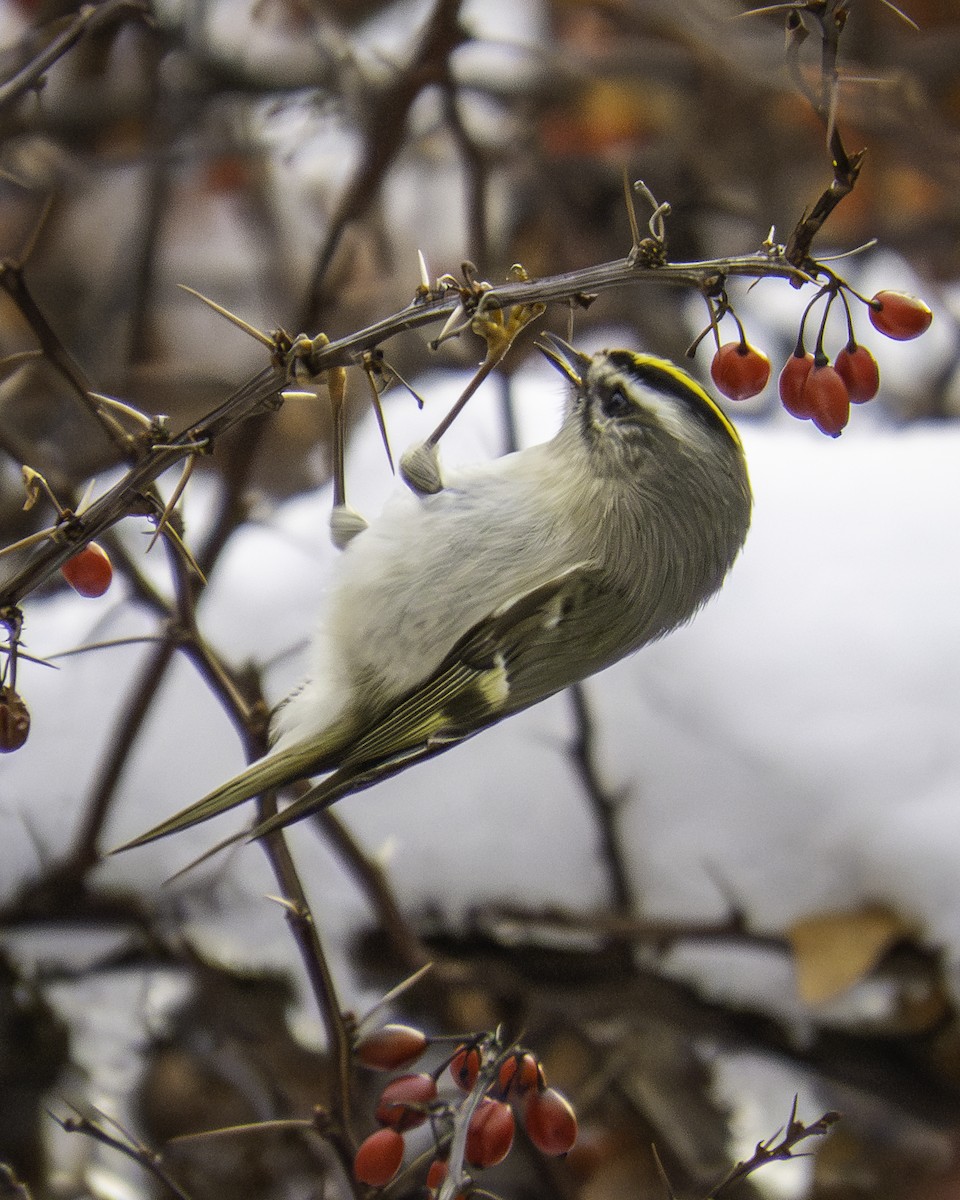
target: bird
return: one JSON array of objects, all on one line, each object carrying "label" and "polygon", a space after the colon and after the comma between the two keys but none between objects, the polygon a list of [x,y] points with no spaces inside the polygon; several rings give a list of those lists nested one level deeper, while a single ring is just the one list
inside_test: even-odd
[{"label": "bird", "polygon": [[116,849],[130,850],[208,820],[253,798],[300,780],[323,776],[305,795],[235,837],[258,839],[449,748],[616,662],[688,621],[720,587],[744,544],[753,500],[741,440],[727,416],[700,383],[670,360],[622,348],[583,353],[555,334],[543,333],[537,347],[570,383],[562,424],[552,439],[480,464],[427,473],[426,483],[401,469],[407,483],[338,557],[312,645],[307,679],[274,711],[269,752],[197,802]]}]

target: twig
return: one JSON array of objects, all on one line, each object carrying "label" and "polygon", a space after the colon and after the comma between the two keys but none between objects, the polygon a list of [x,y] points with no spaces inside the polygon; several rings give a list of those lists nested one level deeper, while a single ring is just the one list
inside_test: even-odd
[{"label": "twig", "polygon": [[490,256],[488,229],[487,196],[489,171],[485,156],[470,134],[461,116],[455,84],[448,74],[444,81],[443,88],[444,116],[460,156],[466,183],[466,223],[468,252],[477,262],[487,262]]},{"label": "twig", "polygon": [[836,104],[839,86],[837,64],[839,41],[847,19],[849,0],[808,0],[807,4],[799,4],[791,11],[796,19],[798,13],[806,13],[819,25],[821,36],[821,69],[819,95],[814,95],[804,84],[797,60],[800,44],[799,29],[795,24],[787,52],[796,81],[827,129],[827,142],[835,178],[809,211],[805,213],[791,234],[783,255],[788,261],[801,268],[809,265],[813,241],[833,211],[855,186],[864,160],[865,150],[848,155],[836,122]]},{"label": "twig", "polygon": [[0,1162],[0,1200],[32,1200],[30,1191],[26,1184],[21,1181],[11,1166],[4,1162]]},{"label": "twig", "polygon": [[133,457],[135,442],[133,438],[104,406],[98,402],[91,384],[80,366],[65,347],[50,325],[26,284],[22,261],[6,260],[0,263],[0,288],[7,293],[34,334],[45,357],[68,382],[77,394],[81,402],[94,417],[123,457],[129,460]]},{"label": "twig", "polygon": [[586,689],[582,683],[575,683],[568,691],[576,725],[575,737],[569,748],[569,756],[588,799],[600,834],[603,861],[606,865],[610,883],[611,905],[616,914],[624,915],[633,912],[635,900],[614,823],[622,798],[607,791],[600,778],[595,759],[594,725],[590,711]]},{"label": "twig", "polygon": [[[383,870],[362,849],[331,808],[314,813],[311,819],[325,840],[338,855],[366,896],[389,940],[391,948],[407,970],[414,971],[422,968],[431,961],[431,956],[400,907]],[[438,976],[431,976],[431,985],[436,984]]]},{"label": "twig", "polygon": [[42,86],[45,72],[78,43],[84,35],[122,19],[127,13],[139,14],[145,18],[149,15],[150,7],[146,0],[102,0],[101,4],[84,4],[63,31],[58,35],[39,53],[0,86],[0,111],[14,103],[29,91]]},{"label": "twig", "polygon": [[322,291],[327,272],[346,229],[369,209],[388,170],[405,143],[408,116],[414,102],[425,87],[443,81],[449,74],[448,61],[450,54],[466,37],[459,23],[460,0],[435,0],[435,5],[420,42],[409,63],[390,84],[377,95],[368,97],[366,121],[367,135],[364,150],[353,176],[338,204],[316,263],[301,319],[303,325],[315,322],[322,307]]},{"label": "twig", "polygon": [[146,502],[143,493],[168,469],[182,458],[196,452],[196,445],[215,438],[264,406],[275,407],[284,379],[278,368],[271,367],[257,376],[232,396],[230,400],[176,438],[153,447],[119,482],[85,510],[59,538],[56,534],[36,552],[20,570],[13,573],[0,592],[0,620],[4,610],[16,605],[85,543],[98,537],[120,520],[130,515],[154,513],[154,506]]},{"label": "twig", "polygon": [[113,1136],[101,1125],[75,1110],[77,1116],[65,1118],[53,1117],[64,1131],[81,1133],[121,1153],[140,1165],[166,1186],[180,1200],[192,1200],[190,1194],[181,1187],[165,1168],[160,1155],[136,1139],[118,1123],[102,1113],[97,1112],[98,1117],[113,1124],[120,1131],[121,1137]]},{"label": "twig", "polygon": [[797,1098],[795,1097],[787,1124],[779,1141],[774,1137],[758,1144],[752,1156],[743,1162],[739,1162],[721,1182],[709,1193],[709,1200],[716,1200],[725,1195],[756,1170],[775,1161],[784,1161],[796,1157],[794,1152],[797,1146],[809,1138],[824,1136],[840,1118],[840,1114],[830,1110],[809,1126],[797,1119]]},{"label": "twig", "polygon": [[[352,1063],[350,1036],[343,1016],[334,980],[298,873],[283,831],[277,831],[263,839],[264,849],[282,892],[284,912],[310,982],[326,1032],[331,1056],[335,1069],[336,1086],[331,1106],[334,1127],[348,1142],[351,1137],[350,1125],[352,1108],[350,1087]],[[276,812],[275,800],[269,799],[260,803],[258,817],[261,821]]]}]

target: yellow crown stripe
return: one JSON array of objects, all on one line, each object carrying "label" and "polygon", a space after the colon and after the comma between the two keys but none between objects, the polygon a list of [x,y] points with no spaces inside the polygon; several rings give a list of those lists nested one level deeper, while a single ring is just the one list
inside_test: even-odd
[{"label": "yellow crown stripe", "polygon": [[639,362],[656,368],[695,394],[708,410],[713,413],[736,445],[741,446],[741,441],[735,428],[721,408],[701,384],[686,371],[669,360],[650,355],[636,353],[634,357]]}]

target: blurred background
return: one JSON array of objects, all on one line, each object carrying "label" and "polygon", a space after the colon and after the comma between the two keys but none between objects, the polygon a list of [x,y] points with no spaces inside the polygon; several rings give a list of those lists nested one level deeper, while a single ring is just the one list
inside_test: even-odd
[{"label": "blurred background", "polygon": [[[842,32],[834,118],[848,152],[867,148],[862,174],[817,239],[818,256],[878,244],[835,266],[868,297],[882,286],[920,294],[936,313],[931,333],[910,346],[880,342],[861,312],[856,326],[881,363],[882,391],[835,444],[782,412],[775,383],[810,295],[775,279],[730,287],[736,311],[775,369],[765,393],[736,410],[757,491],[755,530],[724,594],[689,628],[593,681],[291,834],[344,1005],[361,1011],[427,959],[436,967],[395,1009],[438,1035],[504,1026],[535,1049],[581,1115],[581,1144],[563,1163],[546,1163],[525,1141],[483,1184],[503,1197],[776,1195],[947,1199],[960,1196],[960,960],[957,543],[960,10],[952,0],[908,0],[905,18],[883,0],[857,0]],[[188,284],[261,330],[346,337],[412,302],[423,252],[432,280],[469,262],[496,284],[519,262],[533,278],[621,258],[630,248],[623,171],[666,201],[670,261],[716,259],[785,239],[833,178],[824,126],[803,91],[820,87],[819,3],[807,4],[805,42],[788,5],[754,16],[732,0],[356,0],[0,3],[0,546],[53,523],[48,499],[24,512],[23,464],[37,470],[66,509],[122,477],[122,456],[80,394],[101,392],[183,430],[268,364],[268,350],[176,286]],[[333,1087],[322,1029],[257,847],[164,882],[222,831],[100,863],[99,854],[215,786],[255,750],[266,710],[294,686],[334,548],[328,543],[330,419],[324,390],[239,426],[200,459],[183,501],[183,539],[205,568],[204,590],[175,557],[144,553],[152,527],[135,514],[103,538],[117,578],[100,602],[74,596],[56,570],[24,599],[24,650],[36,660],[98,643],[110,648],[18,666],[17,686],[33,718],[28,742],[0,761],[0,1158],[35,1196],[169,1194],[136,1161],[51,1119],[102,1109],[155,1149],[172,1136],[242,1121],[308,1116]],[[255,1136],[170,1148],[164,1161],[189,1196],[348,1194],[320,1138]],[[453,428],[443,452],[466,462],[551,433],[563,402],[558,380],[531,355],[528,337]],[[707,321],[702,297],[646,281],[601,294],[574,318],[578,345],[633,344],[679,361]],[[414,383],[427,411],[398,383],[383,398],[394,453],[437,423],[482,355],[469,334],[432,351],[430,327],[384,344],[389,371]],[[358,371],[348,405],[350,500],[371,514],[394,485]],[[726,1171],[787,1122],[794,1094],[805,1122],[838,1107],[845,1118],[800,1161],[760,1169],[717,1191]],[[357,1073],[357,1132],[372,1129],[377,1081]],[[28,550],[0,557],[0,596]],[[390,1194],[422,1193],[423,1173],[410,1172]],[[709,340],[688,368],[708,378]],[[226,677],[248,705],[230,707]],[[566,308],[546,320],[564,333]]]}]

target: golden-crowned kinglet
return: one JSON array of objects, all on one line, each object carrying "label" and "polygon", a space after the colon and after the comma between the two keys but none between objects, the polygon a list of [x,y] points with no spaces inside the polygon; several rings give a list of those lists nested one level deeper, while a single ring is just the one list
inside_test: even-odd
[{"label": "golden-crowned kinglet", "polygon": [[746,538],[752,499],[741,443],[729,421],[700,385],[671,362],[626,350],[609,350],[587,357],[552,335],[539,348],[574,384],[562,427],[552,440],[486,463],[447,473],[438,492],[402,495],[350,542],[338,562],[314,644],[311,676],[275,712],[269,753],[194,805],[126,845],[138,845],[206,820],[269,789],[323,773],[328,776],[306,794],[249,832],[257,838],[451,746],[601,669],[686,621],[719,586]]}]

